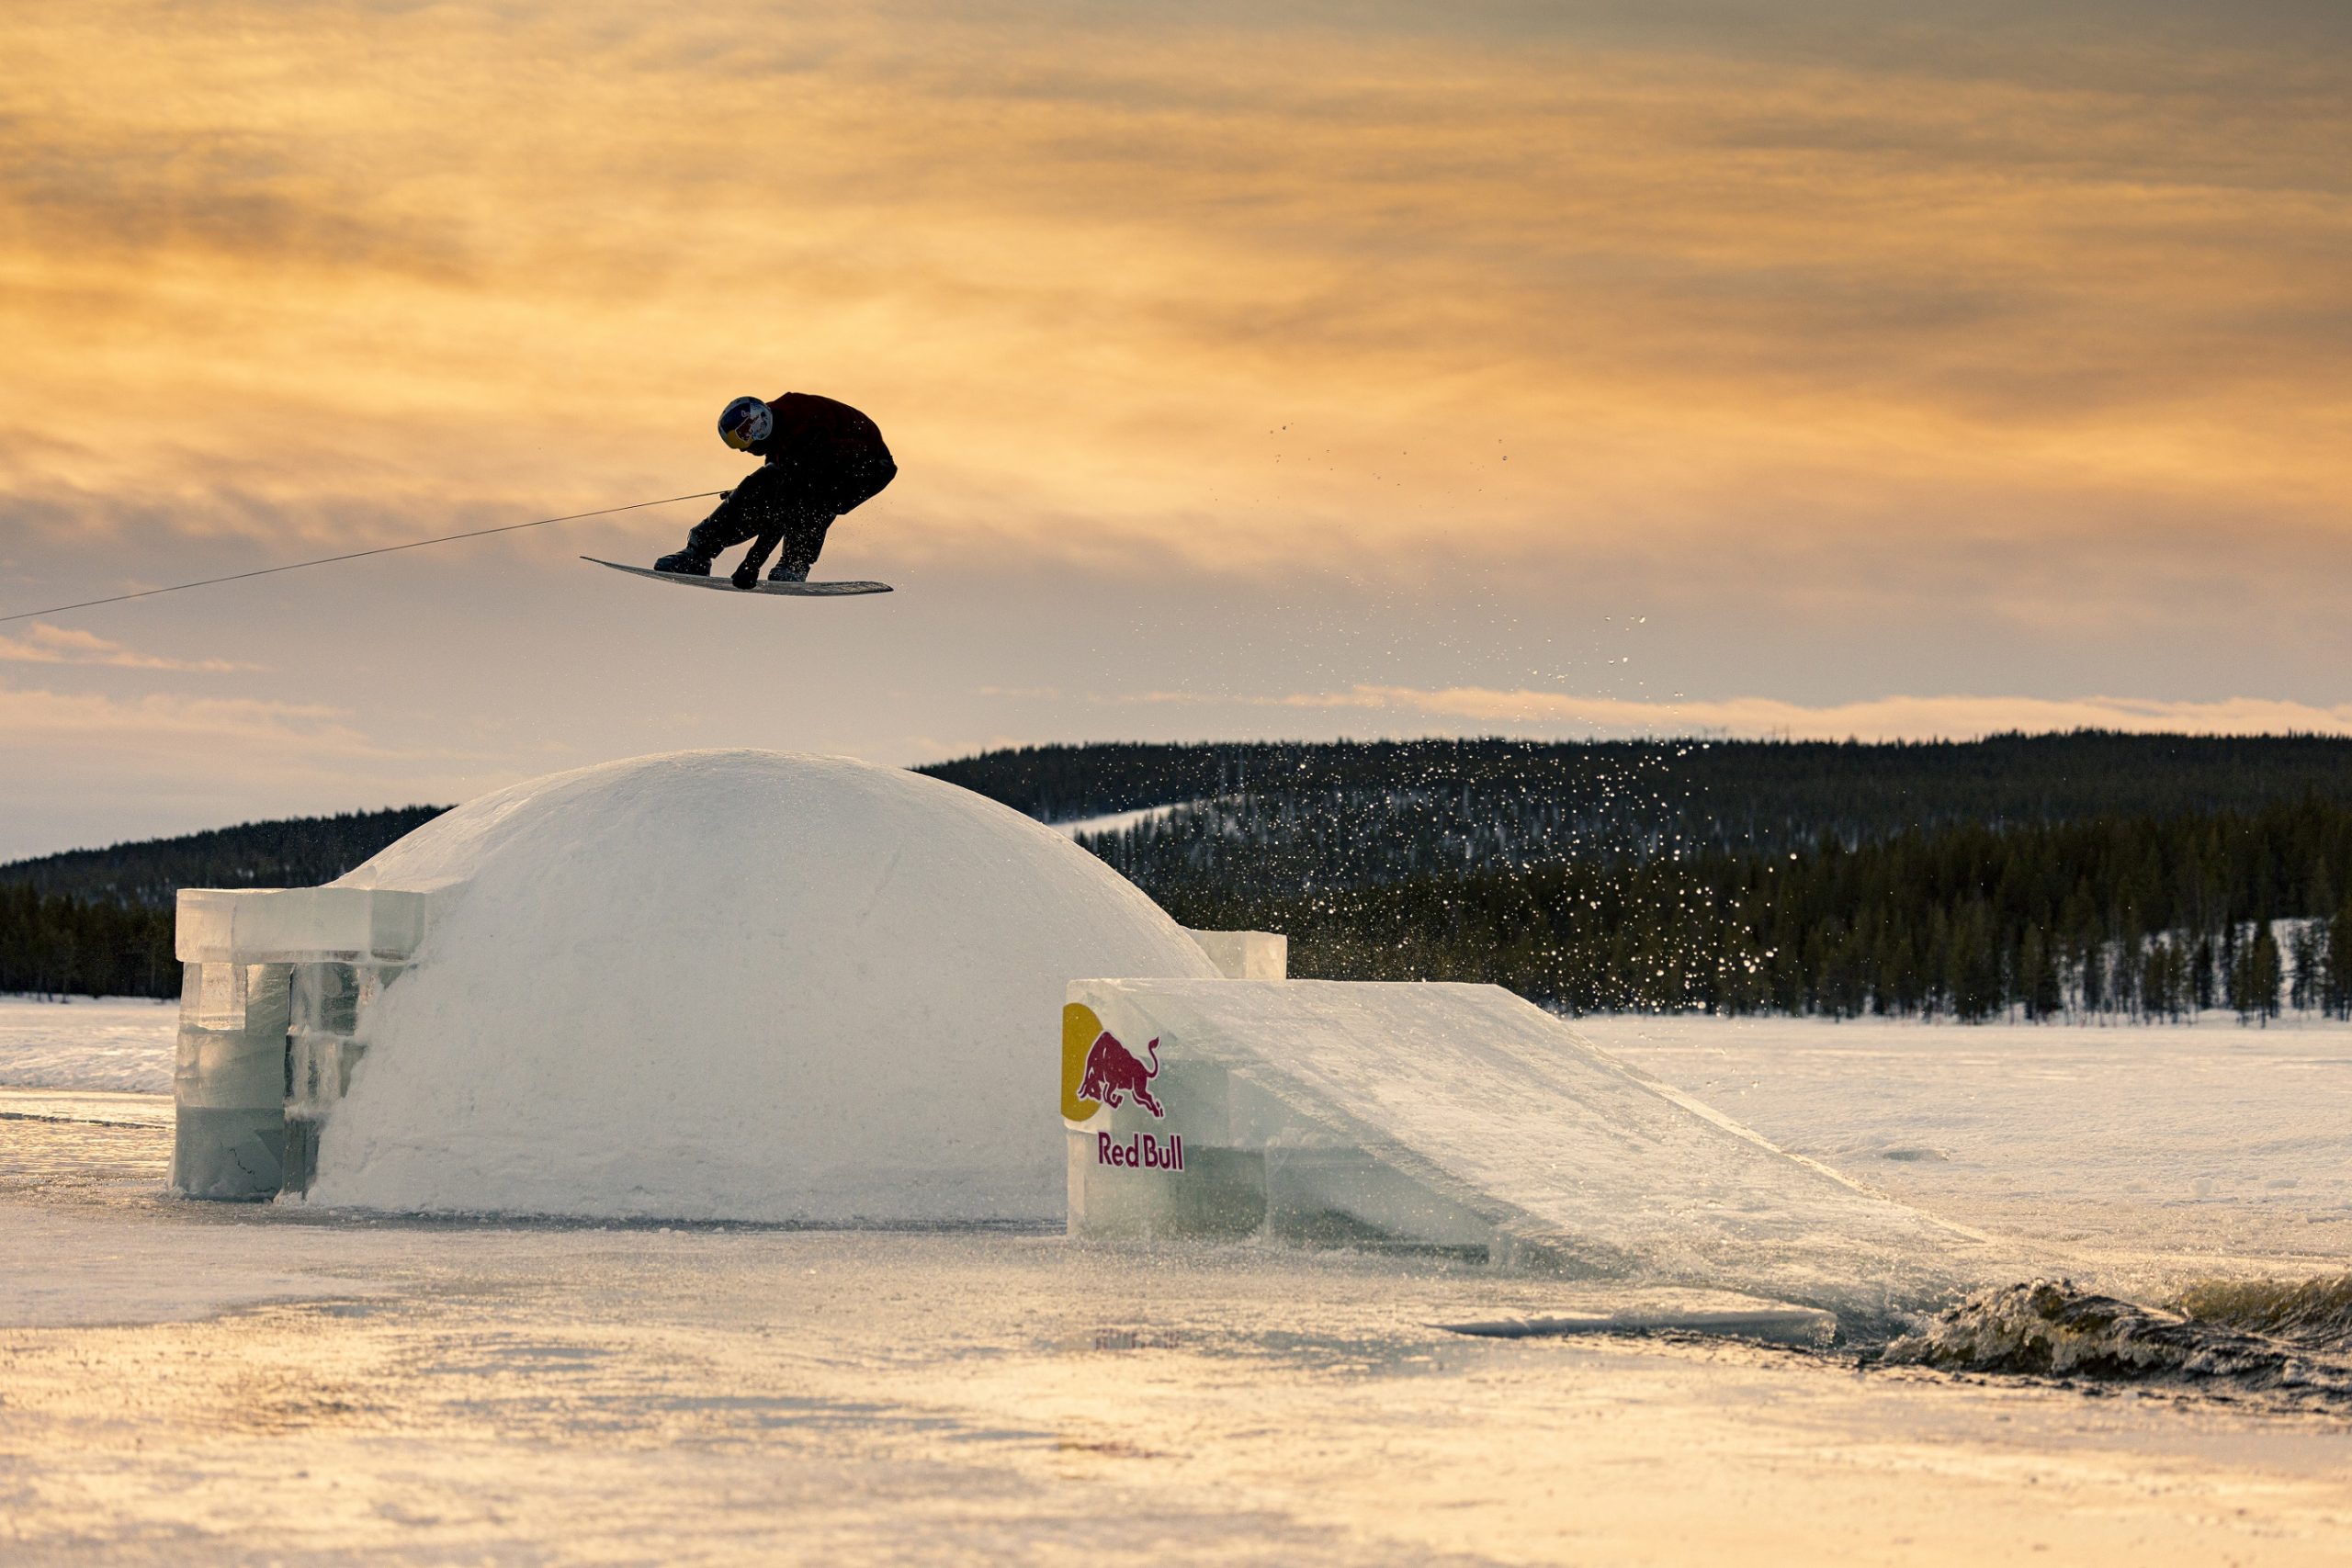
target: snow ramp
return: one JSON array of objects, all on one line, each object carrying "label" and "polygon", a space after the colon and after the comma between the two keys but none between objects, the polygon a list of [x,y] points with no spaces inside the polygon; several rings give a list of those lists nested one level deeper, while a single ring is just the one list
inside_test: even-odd
[{"label": "snow ramp", "polygon": [[1072,1235],[1247,1237],[1434,1254],[1562,1276],[1759,1294],[1836,1312],[1850,1329],[1910,1316],[2006,1271],[1988,1240],[1872,1192],[1758,1135],[1592,1046],[1559,1020],[1498,987],[1465,984],[1098,979],[1070,985],[1064,1017],[1062,1099]]}]

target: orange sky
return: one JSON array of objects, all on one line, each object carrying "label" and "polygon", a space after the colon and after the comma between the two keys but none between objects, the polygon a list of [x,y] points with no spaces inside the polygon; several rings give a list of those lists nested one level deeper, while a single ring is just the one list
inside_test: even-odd
[{"label": "orange sky", "polygon": [[[1335,582],[1312,613],[1350,634],[1289,671],[1219,664],[1208,731],[1230,732],[1304,693],[1533,691],[1551,701],[1778,703],[1829,712],[1894,697],[2280,704],[2340,714],[2352,462],[2352,25],[2339,6],[2083,5],[2052,25],[2026,7],[1833,4],[1589,6],[726,6],[676,17],[631,4],[164,6],[12,0],[0,23],[0,558],[10,610],[296,556],[725,484],[741,466],[709,434],[716,407],[737,391],[828,390],[880,419],[906,477],[836,535],[867,569],[942,598],[988,574],[1083,585],[1099,646],[1138,592],[1200,628],[1274,581]],[[1038,671],[1014,629],[933,649],[954,673],[842,696],[869,725],[807,718],[817,739],[899,761],[970,742],[1100,731],[1172,681],[1143,668]],[[0,723],[43,700],[137,705],[180,690],[211,702],[322,699],[277,649],[204,626],[193,610],[85,624],[131,659],[0,658]],[[1537,642],[1590,644],[1601,604],[1639,616],[1669,675],[1638,691],[1595,664],[1544,663]],[[1387,606],[1438,581],[1389,632],[1421,653],[1360,660]],[[1001,690],[1088,692],[974,718],[975,676]],[[643,739],[581,725],[556,742],[584,758]],[[500,568],[548,578],[575,552],[553,539]],[[413,774],[449,788],[525,767],[502,760]],[[1870,654],[1809,652],[1823,624],[1854,627]],[[628,548],[667,548],[684,517],[639,522]],[[1400,698],[1380,727],[1419,728],[1432,709]],[[1164,661],[1182,671],[1223,656],[1180,640]],[[2070,662],[2089,637],[2143,656]],[[1548,603],[1578,624],[1521,637]],[[899,645],[938,624],[900,604]],[[2259,658],[2229,629],[2257,615]],[[1482,653],[1477,617],[1510,622]]]}]

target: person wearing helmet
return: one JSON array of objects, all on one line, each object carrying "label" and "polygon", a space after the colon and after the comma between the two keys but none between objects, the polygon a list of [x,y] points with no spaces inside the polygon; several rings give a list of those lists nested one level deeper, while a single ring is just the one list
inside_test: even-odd
[{"label": "person wearing helmet", "polygon": [[724,497],[710,515],[691,530],[683,549],[657,559],[654,570],[707,577],[718,552],[750,540],[753,546],[729,576],[736,588],[752,589],[769,555],[781,547],[770,581],[805,581],[833,520],[877,494],[896,476],[896,466],[875,422],[849,405],[814,394],[790,392],[772,400],[742,396],[729,402],[719,420],[719,434],[729,446],[766,459]]}]

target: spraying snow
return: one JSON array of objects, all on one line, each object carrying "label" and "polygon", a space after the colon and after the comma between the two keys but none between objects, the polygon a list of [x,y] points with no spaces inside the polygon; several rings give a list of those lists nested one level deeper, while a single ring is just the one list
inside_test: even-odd
[{"label": "spraying snow", "polygon": [[1061,1219],[1062,1137],[1050,1114],[1057,1089],[1052,1041],[1067,980],[1098,974],[1210,978],[1216,972],[1190,937],[1144,895],[1056,830],[953,784],[848,760],[729,750],[639,758],[539,779],[485,796],[424,826],[343,879],[350,886],[450,889],[414,966],[382,996],[368,1051],[321,1148],[312,1201],[370,1207],[821,1222]]}]

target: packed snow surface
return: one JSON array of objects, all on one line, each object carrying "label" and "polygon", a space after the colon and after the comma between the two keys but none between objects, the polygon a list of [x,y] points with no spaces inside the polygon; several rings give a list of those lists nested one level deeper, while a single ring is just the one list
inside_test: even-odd
[{"label": "packed snow surface", "polygon": [[[150,1134],[138,1192],[74,1199],[82,1155],[62,1146],[37,1201],[0,1198],[0,1263],[48,1279],[109,1253],[102,1327],[21,1326],[85,1321],[76,1303],[0,1286],[0,1445],[8,1492],[0,1529],[7,1565],[583,1563],[1215,1563],[1232,1568],[1429,1564],[2030,1563],[2342,1568],[2352,1506],[2352,1434],[2323,1418],[2268,1419],[2251,1404],[2110,1397],[1908,1371],[1858,1376],[1850,1361],[1714,1341],[1463,1337],[1433,1324],[1606,1312],[1583,1288],[1438,1267],[1234,1248],[1138,1252],[1000,1235],[327,1219],[278,1207],[156,1202],[169,1134]],[[226,1287],[253,1296],[252,1310],[184,1325],[192,1297]]]},{"label": "packed snow surface", "polygon": [[1063,986],[1078,976],[1213,976],[1201,950],[1148,897],[1060,833],[983,797],[929,777],[847,760],[729,750],[639,758],[536,780],[483,797],[424,826],[343,879],[349,886],[450,890],[413,968],[386,990],[369,1028],[371,1044],[324,1136],[311,1202],[400,1209],[821,1222],[1059,1220],[1064,1207],[1057,1040]]},{"label": "packed snow surface", "polygon": [[176,1006],[141,998],[74,998],[65,1002],[18,996],[0,996],[0,1086],[160,1093],[170,1092],[178,1016]]},{"label": "packed snow surface", "polygon": [[1797,1152],[1921,1208],[2004,1235],[2064,1248],[2079,1281],[2098,1259],[2134,1258],[2113,1288],[2161,1292],[2169,1279],[2148,1271],[2149,1261],[2169,1254],[2174,1280],[2252,1260],[2303,1258],[2313,1273],[2344,1267],[2352,1238],[2352,1025],[2307,1019],[2244,1028],[2224,1013],[2207,1013],[2193,1026],[1953,1025],[1877,1020],[1617,1016],[1577,1019],[1577,1030],[1623,1060]]}]

